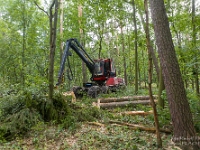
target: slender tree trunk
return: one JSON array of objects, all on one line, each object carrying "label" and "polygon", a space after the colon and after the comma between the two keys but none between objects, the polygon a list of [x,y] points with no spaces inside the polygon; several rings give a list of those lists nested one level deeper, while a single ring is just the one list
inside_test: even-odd
[{"label": "slender tree trunk", "polygon": [[[82,22],[81,21],[83,13],[82,7],[81,3],[78,7],[78,11],[79,23],[79,27],[80,25],[79,29],[80,37],[80,42],[83,47],[84,47],[83,37],[84,35],[83,30],[81,26],[82,26]],[[86,65],[82,60],[82,75],[83,77],[82,82],[85,83],[87,82],[87,70]]]},{"label": "slender tree trunk", "polygon": [[104,26],[102,29],[102,30],[101,32],[101,27],[99,25],[99,39],[100,37],[99,42],[99,52],[98,57],[100,60],[101,56],[102,48],[103,34],[103,30]]},{"label": "slender tree trunk", "polygon": [[[58,0],[54,0],[51,5],[50,10],[49,8],[50,14],[49,18],[50,24],[50,48],[49,65],[49,99],[52,103],[53,98],[54,82],[54,60],[56,45],[56,34],[57,24],[58,8]],[[54,8],[54,15],[53,12],[53,6]]]},{"label": "slender tree trunk", "polygon": [[63,48],[63,0],[60,0],[60,64],[62,60]]},{"label": "slender tree trunk", "polygon": [[[186,142],[184,147],[186,147],[190,144],[189,142],[189,138],[194,138],[196,135],[191,113],[188,101],[186,96],[186,92],[184,88],[184,84],[182,79],[180,70],[177,58],[176,57],[175,51],[169,26],[168,18],[167,17],[164,2],[163,0],[149,0],[150,4],[152,19],[154,26],[156,41],[157,46],[160,59],[163,76],[164,81],[166,89],[167,97],[169,104],[170,112],[172,121],[173,129],[173,141],[176,143],[183,142],[182,139],[185,138]],[[194,148],[196,146],[189,146]]]},{"label": "slender tree trunk", "polygon": [[[147,85],[146,87],[147,83],[146,77],[147,79],[146,73],[146,69],[143,68],[143,76],[145,87],[146,89]],[[145,66],[145,58],[146,60],[144,50],[142,50],[142,65]]]},{"label": "slender tree trunk", "polygon": [[135,46],[135,94],[138,94],[138,56],[137,41],[138,41],[137,28],[136,15],[135,0],[132,0],[133,12],[133,18],[134,26],[135,38],[134,42]]},{"label": "slender tree trunk", "polygon": [[[131,52],[130,39],[130,35],[128,34],[128,46],[129,54],[128,52],[129,56],[129,66],[130,70],[129,71],[130,75],[128,77],[128,82],[130,83],[131,80],[132,82],[132,76],[133,72],[132,65],[131,56]],[[127,33],[130,33],[129,32],[128,27],[127,29]],[[127,84],[128,84],[128,83],[127,82]]]},{"label": "slender tree trunk", "polygon": [[162,92],[164,91],[165,87],[163,79],[162,70],[163,69],[160,69],[159,76],[159,83],[158,96],[158,106],[160,106],[160,108],[164,108],[164,99],[162,97]]},{"label": "slender tree trunk", "polygon": [[124,75],[125,84],[127,85],[127,75],[126,62],[125,50],[125,46],[124,39],[123,27],[122,23],[120,23],[121,25],[120,24],[121,33],[122,45],[123,59]]},{"label": "slender tree trunk", "polygon": [[145,27],[146,33],[146,40],[148,52],[149,65],[148,72],[149,76],[148,74],[148,79],[149,95],[150,99],[153,109],[154,118],[156,131],[157,138],[157,142],[158,148],[161,148],[162,146],[162,142],[159,129],[159,125],[157,112],[156,107],[153,96],[152,91],[152,71],[153,67],[152,62],[152,58],[151,45],[149,31],[149,20],[148,9],[148,5],[147,0],[144,1],[144,2],[146,18],[146,29]]},{"label": "slender tree trunk", "polygon": [[22,82],[21,80],[23,87],[25,83],[25,58],[26,44],[26,29],[27,25],[26,20],[27,22],[26,16],[25,12],[26,14],[26,1],[24,0],[23,7],[23,34],[22,49],[22,65],[21,72],[21,76]]}]

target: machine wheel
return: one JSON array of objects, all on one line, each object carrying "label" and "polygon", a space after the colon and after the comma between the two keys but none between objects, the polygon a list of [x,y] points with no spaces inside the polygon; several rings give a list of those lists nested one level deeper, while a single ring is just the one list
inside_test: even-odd
[{"label": "machine wheel", "polygon": [[93,86],[88,89],[88,93],[87,93],[89,97],[96,98],[98,95],[99,94],[101,93],[101,90],[99,86]]},{"label": "machine wheel", "polygon": [[102,86],[101,88],[101,92],[104,94],[108,94],[109,92],[109,87],[107,86]]},{"label": "machine wheel", "polygon": [[83,91],[82,87],[76,86],[75,85],[72,89],[72,90],[74,93],[77,99],[78,98],[82,98],[83,96]]}]

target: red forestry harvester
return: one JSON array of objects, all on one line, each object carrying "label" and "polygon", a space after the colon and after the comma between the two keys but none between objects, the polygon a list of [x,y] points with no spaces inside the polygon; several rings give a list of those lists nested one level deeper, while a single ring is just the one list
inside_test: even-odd
[{"label": "red forestry harvester", "polygon": [[116,91],[116,89],[120,87],[125,85],[124,80],[124,79],[116,77],[116,73],[115,68],[114,68],[112,59],[109,58],[105,59],[100,59],[92,60],[78,41],[77,39],[71,38],[66,41],[66,44],[64,52],[62,58],[62,60],[58,77],[58,81],[57,85],[61,84],[65,66],[66,58],[70,70],[71,72],[71,68],[70,68],[68,56],[71,56],[70,48],[75,51],[75,52],[83,61],[86,65],[92,75],[90,79],[93,82],[83,83],[83,87],[78,86],[74,86],[72,90],[76,96],[77,97],[82,97],[84,92],[86,92],[89,96],[94,98],[95,97],[100,93],[106,93],[110,90],[111,91]]}]

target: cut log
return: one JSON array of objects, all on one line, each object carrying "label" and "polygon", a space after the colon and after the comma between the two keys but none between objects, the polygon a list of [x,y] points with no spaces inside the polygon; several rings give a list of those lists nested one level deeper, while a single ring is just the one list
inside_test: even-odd
[{"label": "cut log", "polygon": [[153,111],[152,110],[147,112],[143,111],[130,111],[122,112],[119,114],[126,115],[134,115],[132,116],[136,115],[147,116],[145,115],[153,114]]},{"label": "cut log", "polygon": [[[118,102],[126,101],[141,100],[148,100],[151,98],[148,96],[127,96],[127,97],[113,98],[100,98],[98,99],[98,103],[103,103]],[[154,95],[154,99],[158,98],[156,97],[158,96]]]},{"label": "cut log", "polygon": [[[150,100],[136,100],[134,101],[128,101],[118,102],[104,103],[98,103],[95,105],[99,108],[112,108],[126,106],[135,105],[140,104],[145,105],[149,105],[151,103]],[[157,102],[157,100],[154,101]]]},{"label": "cut log", "polygon": [[[156,132],[156,128],[154,127],[148,127],[141,125],[136,124],[124,123],[126,122],[112,121],[113,120],[109,121],[109,123],[114,124],[115,126],[115,124],[119,126],[126,126],[134,130],[139,130],[151,132]],[[172,133],[172,131],[168,129],[162,129],[161,127],[160,131],[166,133]]]}]

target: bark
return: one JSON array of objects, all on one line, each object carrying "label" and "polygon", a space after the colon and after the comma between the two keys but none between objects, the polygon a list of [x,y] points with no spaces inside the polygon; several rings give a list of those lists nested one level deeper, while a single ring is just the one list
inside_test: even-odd
[{"label": "bark", "polygon": [[[169,104],[170,112],[172,121],[173,129],[173,139],[175,143],[180,142],[180,138],[184,138],[186,139],[194,137],[196,135],[191,113],[188,101],[186,96],[186,92],[184,88],[184,84],[182,79],[180,70],[177,58],[176,57],[175,51],[169,26],[168,18],[167,17],[164,2],[163,0],[150,0],[150,5],[155,34],[157,47],[158,47],[158,51],[160,59],[163,76],[164,81],[166,89],[167,97]],[[189,141],[188,143],[185,144],[189,144]]]},{"label": "bark", "polygon": [[[54,82],[54,60],[56,45],[56,34],[57,24],[58,8],[58,1],[56,0],[54,0],[51,5],[50,10],[49,8],[50,14],[49,18],[50,26],[50,48],[49,65],[49,98],[51,102],[53,98]],[[54,8],[54,14],[53,11],[53,6]]]}]

